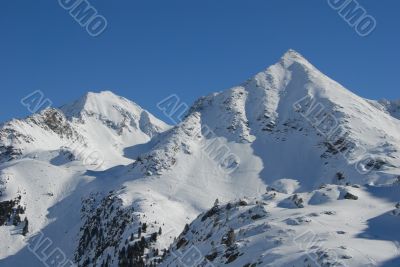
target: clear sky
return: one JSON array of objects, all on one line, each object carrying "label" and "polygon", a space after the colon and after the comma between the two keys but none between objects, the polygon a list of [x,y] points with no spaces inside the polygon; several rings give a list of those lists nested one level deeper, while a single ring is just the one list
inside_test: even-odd
[{"label": "clear sky", "polygon": [[30,114],[20,103],[20,99],[34,90],[41,90],[58,106],[76,99],[88,91],[111,90],[132,100],[167,121],[156,108],[156,103],[170,94],[176,94],[189,104],[200,96],[225,89],[238,84],[277,61],[286,50],[293,48],[302,54],[322,71],[351,90],[364,97],[374,99],[399,99],[400,25],[400,0],[358,0],[377,23],[376,30],[366,37],[360,37],[328,4],[327,0],[170,0],[121,0],[117,1],[103,0],[88,1],[108,20],[107,29],[99,37],[91,37],[59,4],[57,0],[10,0],[0,2],[0,87],[2,94],[0,98],[0,121]]}]

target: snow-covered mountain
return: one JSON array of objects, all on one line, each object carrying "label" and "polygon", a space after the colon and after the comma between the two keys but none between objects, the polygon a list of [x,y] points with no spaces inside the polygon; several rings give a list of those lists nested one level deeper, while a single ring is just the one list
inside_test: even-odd
[{"label": "snow-covered mountain", "polygon": [[[63,262],[69,260],[80,266],[222,266],[397,266],[399,238],[396,234],[398,191],[400,176],[400,126],[397,102],[368,100],[354,94],[319,71],[298,53],[291,49],[275,64],[238,86],[201,98],[191,107],[183,121],[174,127],[169,126],[132,102],[109,92],[89,93],[80,100],[57,109],[48,109],[23,120],[13,120],[2,125],[0,132],[0,198],[4,221],[0,229],[0,266],[21,266],[29,261],[32,266],[42,266],[50,254],[38,254],[39,246],[32,246],[40,236],[52,240],[51,248],[63,251]],[[304,235],[309,229],[318,243],[310,245]],[[198,254],[191,264],[187,261],[194,252]]]},{"label": "snow-covered mountain", "polygon": [[[130,101],[106,91],[98,93],[89,93],[74,103],[64,106],[59,109],[51,108],[22,120],[13,120],[2,125],[0,131],[1,162],[0,179],[0,197],[6,201],[20,197],[21,206],[25,209],[24,216],[28,217],[30,232],[35,233],[54,221],[58,227],[59,219],[52,219],[52,210],[59,212],[66,212],[67,219],[76,218],[78,223],[80,215],[81,198],[86,194],[80,191],[80,186],[91,181],[95,177],[87,175],[88,170],[105,170],[118,165],[125,165],[134,161],[125,154],[126,148],[148,142],[151,138],[171,127]],[[22,225],[13,225],[9,219],[5,226],[0,227],[2,239],[8,242],[1,242],[0,257],[2,258],[15,253],[26,246],[26,238],[14,234]],[[66,208],[62,203],[66,203],[67,199],[75,197],[72,201],[76,203],[75,209]],[[59,233],[55,233],[51,239],[59,238]],[[76,248],[71,244],[71,253]],[[60,210],[54,207],[61,204]]]},{"label": "snow-covered mountain", "polygon": [[125,164],[132,161],[124,156],[124,148],[147,142],[155,135],[169,128],[165,123],[157,119],[148,112],[129,100],[115,95],[108,91],[98,93],[88,93],[74,103],[64,106],[59,109],[52,108],[44,110],[39,114],[35,114],[23,120],[13,120],[2,125],[0,130],[1,150],[1,160],[6,161],[23,157],[34,156],[33,153],[46,153],[63,148],[67,150],[77,158],[79,154],[79,148],[84,147],[87,151],[99,153],[98,157],[103,161],[99,167],[108,168],[117,164]]}]

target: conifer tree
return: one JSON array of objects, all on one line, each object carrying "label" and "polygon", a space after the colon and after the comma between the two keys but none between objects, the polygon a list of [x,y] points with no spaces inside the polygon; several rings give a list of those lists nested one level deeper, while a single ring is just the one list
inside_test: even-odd
[{"label": "conifer tree", "polygon": [[26,216],[24,221],[25,223],[25,224],[22,231],[22,235],[26,236],[26,235],[29,231],[29,222]]}]

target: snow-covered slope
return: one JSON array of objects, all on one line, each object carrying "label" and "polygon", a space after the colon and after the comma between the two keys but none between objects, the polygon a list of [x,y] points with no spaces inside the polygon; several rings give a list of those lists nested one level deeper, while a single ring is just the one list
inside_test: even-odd
[{"label": "snow-covered slope", "polygon": [[[130,101],[107,92],[89,94],[75,102],[57,109],[46,110],[25,120],[15,120],[3,125],[0,134],[2,195],[0,201],[15,199],[19,194],[26,211],[20,216],[29,218],[29,232],[25,237],[14,233],[22,232],[24,224],[0,226],[0,235],[5,241],[0,249],[0,266],[18,266],[30,259],[32,266],[42,266],[26,244],[32,241],[39,230],[53,241],[52,246],[63,251],[66,257],[81,266],[140,266],[147,265],[178,266],[190,243],[215,266],[250,266],[315,266],[307,256],[309,249],[289,241],[308,229],[313,230],[324,243],[310,250],[320,256],[316,261],[324,267],[331,261],[330,250],[342,256],[340,262],[349,266],[397,266],[388,262],[396,257],[397,243],[400,239],[376,228],[381,223],[390,229],[398,217],[386,216],[400,200],[397,190],[400,172],[400,122],[389,105],[361,98],[321,73],[297,52],[290,50],[276,63],[239,86],[201,98],[193,105],[182,123],[171,128]],[[234,242],[220,241],[230,228],[238,239]],[[229,210],[225,205],[208,212],[215,200],[231,202]],[[373,247],[380,245],[385,252],[374,251]],[[230,201],[252,197],[243,203]]]},{"label": "snow-covered slope", "polygon": [[382,100],[378,102],[386,109],[386,111],[394,117],[398,119],[400,119],[400,100],[392,101],[386,100]]},{"label": "snow-covered slope", "polygon": [[206,212],[199,215],[181,234],[172,245],[161,267],[184,266],[190,261],[195,266],[265,266],[284,267],[288,266],[301,267],[350,266],[398,266],[399,261],[398,246],[395,242],[399,237],[396,230],[399,218],[394,213],[395,207],[379,198],[383,195],[399,197],[399,185],[391,187],[368,187],[327,185],[308,193],[296,194],[285,194],[273,190],[267,191],[262,197],[236,200],[223,205],[216,205]]}]

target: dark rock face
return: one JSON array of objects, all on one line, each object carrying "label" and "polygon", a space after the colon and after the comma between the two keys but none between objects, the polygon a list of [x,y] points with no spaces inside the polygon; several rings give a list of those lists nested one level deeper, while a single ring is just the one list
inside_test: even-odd
[{"label": "dark rock face", "polygon": [[15,148],[11,146],[8,146],[0,145],[0,163],[6,162],[11,160],[19,158],[22,154],[21,150]]},{"label": "dark rock face", "polygon": [[354,200],[358,200],[358,196],[352,194],[348,192],[344,195],[344,199]]}]

